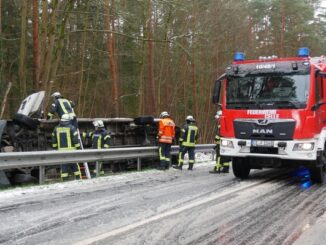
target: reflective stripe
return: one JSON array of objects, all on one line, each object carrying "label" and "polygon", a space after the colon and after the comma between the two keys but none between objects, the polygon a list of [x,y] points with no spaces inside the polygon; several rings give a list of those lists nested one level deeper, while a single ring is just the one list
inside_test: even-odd
[{"label": "reflective stripe", "polygon": [[[58,101],[63,112],[63,114],[68,114],[71,112],[68,112],[66,106],[68,101],[65,99],[58,99]],[[70,103],[69,104],[70,106]]]},{"label": "reflective stripe", "polygon": [[162,147],[159,147],[159,157],[161,161],[164,161],[165,160],[165,156],[162,155]]},{"label": "reflective stripe", "polygon": [[161,136],[159,140],[159,142],[166,143],[170,143],[171,144],[173,140],[173,137],[169,136]]},{"label": "reflective stripe", "polygon": [[61,173],[61,178],[68,177],[68,173]]},{"label": "reflective stripe", "polygon": [[184,146],[190,147],[194,147],[196,142],[196,138],[198,133],[198,127],[194,125],[189,125],[188,128],[186,138],[187,139],[183,141],[182,144]]},{"label": "reflective stripe", "polygon": [[58,146],[58,150],[71,150],[76,148],[72,146],[71,138],[70,129],[69,127],[57,127],[57,132],[56,137]]},{"label": "reflective stripe", "polygon": [[74,172],[74,175],[77,176],[81,176],[81,174],[80,167],[78,163],[76,163],[77,167],[77,171]]},{"label": "reflective stripe", "polygon": [[183,165],[184,161],[182,157],[182,152],[179,152],[178,163],[179,166]]},{"label": "reflective stripe", "polygon": [[220,163],[220,157],[221,156],[217,157],[216,162],[216,166],[215,164],[216,170],[218,170],[223,167]]}]

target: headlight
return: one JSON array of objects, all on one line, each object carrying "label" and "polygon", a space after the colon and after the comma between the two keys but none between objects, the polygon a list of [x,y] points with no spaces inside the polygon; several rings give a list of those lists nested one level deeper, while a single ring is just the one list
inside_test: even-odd
[{"label": "headlight", "polygon": [[308,143],[296,143],[293,148],[293,151],[310,151],[314,149],[314,143],[310,143],[306,142]]},{"label": "headlight", "polygon": [[233,143],[231,140],[222,139],[221,142],[221,146],[223,147],[234,148]]}]

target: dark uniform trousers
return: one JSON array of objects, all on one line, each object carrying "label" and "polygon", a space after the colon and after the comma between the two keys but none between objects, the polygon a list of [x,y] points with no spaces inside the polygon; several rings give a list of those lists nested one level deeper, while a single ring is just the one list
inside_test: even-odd
[{"label": "dark uniform trousers", "polygon": [[171,144],[167,143],[164,143],[160,142],[159,145],[159,150],[160,164],[160,168],[163,169],[169,169],[170,163],[170,159],[171,155],[170,150],[171,152]]},{"label": "dark uniform trousers", "polygon": [[229,169],[231,158],[226,156],[221,156],[220,153],[220,144],[219,141],[216,145],[216,163],[214,167],[214,171],[219,172],[229,172]]}]

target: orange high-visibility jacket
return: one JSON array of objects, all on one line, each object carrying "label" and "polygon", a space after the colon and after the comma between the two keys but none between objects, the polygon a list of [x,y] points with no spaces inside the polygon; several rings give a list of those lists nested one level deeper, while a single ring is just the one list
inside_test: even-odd
[{"label": "orange high-visibility jacket", "polygon": [[174,121],[170,118],[164,118],[160,120],[159,125],[159,132],[158,134],[159,138],[159,142],[164,143],[172,144],[172,142],[175,136],[175,125]]}]

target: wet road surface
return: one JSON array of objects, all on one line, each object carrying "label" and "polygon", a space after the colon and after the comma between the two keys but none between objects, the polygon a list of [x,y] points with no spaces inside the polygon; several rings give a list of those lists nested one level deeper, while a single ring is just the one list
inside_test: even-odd
[{"label": "wet road surface", "polygon": [[325,185],[312,185],[305,176],[286,170],[253,170],[248,180],[240,181],[231,174],[209,174],[208,171],[213,168],[213,163],[206,163],[195,166],[195,171],[169,169],[163,172],[157,170],[129,173],[89,180],[14,190],[0,191],[0,243],[7,244],[293,244],[303,232],[309,228],[326,210],[326,198]]}]

